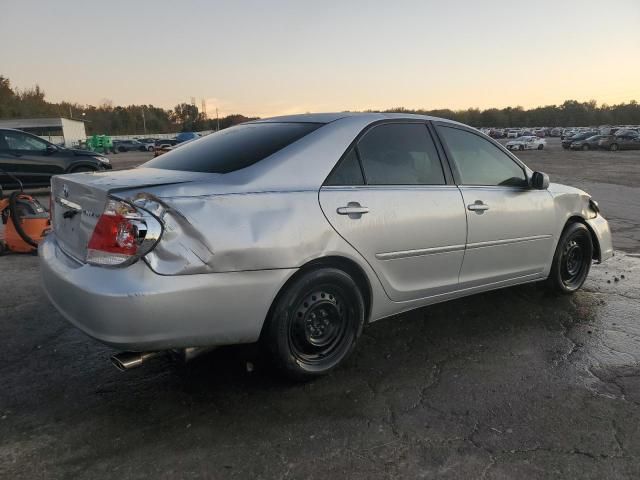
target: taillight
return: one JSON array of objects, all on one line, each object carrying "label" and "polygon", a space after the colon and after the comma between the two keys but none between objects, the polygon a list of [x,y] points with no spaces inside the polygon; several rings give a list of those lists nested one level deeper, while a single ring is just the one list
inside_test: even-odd
[{"label": "taillight", "polygon": [[87,256],[86,261],[91,264],[106,266],[123,266],[128,265],[136,261],[151,250],[157,242],[162,232],[161,222],[148,212],[125,202],[113,199],[109,199],[102,214],[99,218],[88,244]]}]

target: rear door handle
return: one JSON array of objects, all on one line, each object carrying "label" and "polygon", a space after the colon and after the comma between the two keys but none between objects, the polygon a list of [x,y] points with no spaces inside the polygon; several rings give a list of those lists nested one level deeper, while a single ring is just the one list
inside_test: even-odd
[{"label": "rear door handle", "polygon": [[476,202],[467,206],[468,210],[473,211],[480,213],[485,212],[483,211],[489,210],[489,206],[485,204],[482,201],[478,200]]},{"label": "rear door handle", "polygon": [[347,215],[351,218],[360,218],[360,216],[369,212],[369,208],[362,206],[357,202],[349,202],[346,206],[337,208],[337,213],[340,215]]}]

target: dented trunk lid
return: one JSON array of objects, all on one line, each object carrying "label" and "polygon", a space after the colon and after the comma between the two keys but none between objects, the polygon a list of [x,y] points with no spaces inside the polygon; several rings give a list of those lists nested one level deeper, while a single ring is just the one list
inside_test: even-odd
[{"label": "dented trunk lid", "polygon": [[97,222],[104,209],[108,197],[118,191],[180,183],[192,182],[204,178],[202,173],[176,171],[146,168],[135,169],[112,172],[84,173],[56,176],[51,179],[51,193],[53,205],[51,221],[56,239],[61,249],[77,260],[84,262],[86,258],[87,246]]}]

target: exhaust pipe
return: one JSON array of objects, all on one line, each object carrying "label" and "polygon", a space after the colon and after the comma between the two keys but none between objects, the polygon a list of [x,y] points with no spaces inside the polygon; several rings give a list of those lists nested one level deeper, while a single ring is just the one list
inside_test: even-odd
[{"label": "exhaust pipe", "polygon": [[165,353],[161,351],[154,352],[124,352],[113,355],[110,358],[113,365],[121,371],[129,370],[140,366],[145,362],[150,359]]},{"label": "exhaust pipe", "polygon": [[138,352],[122,352],[111,356],[110,359],[113,365],[121,371],[126,371],[140,366],[147,361],[158,356],[169,354],[181,362],[186,363],[203,354],[213,350],[217,347],[188,347],[188,348],[166,351]]}]

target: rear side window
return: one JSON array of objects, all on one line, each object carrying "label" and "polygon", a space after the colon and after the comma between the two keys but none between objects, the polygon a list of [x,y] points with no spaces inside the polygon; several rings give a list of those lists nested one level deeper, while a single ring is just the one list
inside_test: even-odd
[{"label": "rear side window", "polygon": [[215,133],[177,147],[173,150],[144,164],[143,167],[188,171],[214,173],[229,173],[252,165],[273,154],[319,128],[323,124],[313,123],[257,123],[236,126]]},{"label": "rear side window", "polygon": [[325,183],[326,185],[337,186],[364,185],[364,179],[357,155],[353,147],[343,158],[341,162],[331,174]]},{"label": "rear side window", "polygon": [[438,130],[447,146],[458,169],[462,185],[499,186],[513,186],[522,187],[527,186],[527,182],[524,169],[505,153],[483,137],[461,129],[449,127],[439,127]]},{"label": "rear side window", "polygon": [[367,183],[371,185],[440,185],[445,184],[444,173],[436,149],[425,124],[417,123],[391,123],[377,126],[366,133],[357,146]]}]

